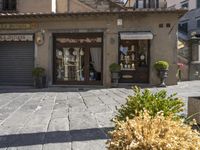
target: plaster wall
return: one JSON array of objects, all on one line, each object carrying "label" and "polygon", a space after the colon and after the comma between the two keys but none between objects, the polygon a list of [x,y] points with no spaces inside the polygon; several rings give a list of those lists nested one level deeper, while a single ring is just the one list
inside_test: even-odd
[{"label": "plaster wall", "polygon": [[[176,9],[180,9],[181,7],[181,3],[185,1],[183,0],[167,0],[167,7],[175,7]],[[196,9],[196,0],[189,0],[189,10]]]},{"label": "plaster wall", "polygon": [[39,12],[48,13],[52,12],[52,5],[51,1],[53,0],[17,0],[17,11],[22,12],[26,12],[24,13],[29,12],[29,13],[33,12]]}]

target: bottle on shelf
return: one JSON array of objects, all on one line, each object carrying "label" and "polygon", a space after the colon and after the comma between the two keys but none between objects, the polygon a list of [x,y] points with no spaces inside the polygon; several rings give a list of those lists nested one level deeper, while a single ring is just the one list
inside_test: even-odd
[{"label": "bottle on shelf", "polygon": [[135,65],[136,64],[132,63],[132,69],[135,70]]},{"label": "bottle on shelf", "polygon": [[121,70],[123,70],[123,63],[120,63]]},{"label": "bottle on shelf", "polygon": [[122,60],[124,60],[124,57],[122,53],[120,56],[121,61]]}]

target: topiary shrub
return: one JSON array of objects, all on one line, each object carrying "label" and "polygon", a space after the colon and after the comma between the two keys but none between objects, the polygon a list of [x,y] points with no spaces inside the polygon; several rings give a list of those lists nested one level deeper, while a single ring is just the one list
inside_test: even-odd
[{"label": "topiary shrub", "polygon": [[36,88],[45,88],[46,86],[46,82],[45,69],[40,67],[37,67],[33,69],[32,72],[34,84],[35,89]]},{"label": "topiary shrub", "polygon": [[109,68],[111,73],[116,72],[120,72],[121,68],[119,64],[114,63],[110,65]]},{"label": "topiary shrub", "polygon": [[40,67],[37,67],[33,69],[32,72],[33,77],[41,77],[45,75],[45,69]]},{"label": "topiary shrub", "polygon": [[166,117],[163,113],[157,113],[152,119],[152,115],[147,111],[142,112],[132,119],[127,119],[126,123],[125,121],[116,122],[116,126],[114,131],[110,132],[111,138],[107,143],[108,147],[108,150],[183,150],[181,149],[188,150],[200,150],[200,135],[198,132],[191,129],[191,126],[184,124],[182,120],[174,120],[172,115]]},{"label": "topiary shrub", "polygon": [[181,99],[177,98],[175,94],[168,96],[166,91],[164,90],[157,92],[155,94],[150,91],[151,90],[145,89],[142,93],[142,91],[140,88],[136,87],[132,90],[134,91],[134,95],[132,96],[128,96],[126,104],[122,105],[121,108],[117,109],[117,113],[114,119],[121,121],[121,120],[125,121],[128,116],[129,119],[133,119],[136,115],[137,116],[142,112],[144,112],[144,110],[147,110],[151,116],[155,117],[158,112],[163,112],[164,116],[175,115],[173,116],[178,117],[177,114],[183,111],[183,108],[184,104]]},{"label": "topiary shrub", "polygon": [[169,66],[168,62],[164,61],[157,61],[154,65],[155,69],[159,71],[160,70],[168,70]]}]

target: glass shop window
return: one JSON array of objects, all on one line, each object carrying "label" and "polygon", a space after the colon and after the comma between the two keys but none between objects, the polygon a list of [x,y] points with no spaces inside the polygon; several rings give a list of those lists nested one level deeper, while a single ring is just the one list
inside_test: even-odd
[{"label": "glass shop window", "polygon": [[120,48],[119,57],[121,69],[123,72],[123,70],[128,71],[132,71],[136,70],[141,67],[147,67],[148,65],[148,41],[146,40],[121,40],[120,44]]},{"label": "glass shop window", "polygon": [[76,80],[77,81],[84,81],[84,66],[85,68],[84,60],[85,50],[84,48],[74,47],[72,48],[68,47],[64,47],[61,49],[57,49],[56,52],[56,61],[57,69],[56,67],[57,76],[57,80],[72,81]]},{"label": "glass shop window", "polygon": [[90,58],[89,61],[89,80],[92,81],[101,81],[101,77],[102,65],[102,51],[101,47],[91,47],[89,51]]},{"label": "glass shop window", "polygon": [[55,69],[55,77],[56,81],[71,81],[86,82],[101,81],[102,75],[102,38],[100,37],[93,37],[81,36],[77,35],[73,37],[57,37],[56,40],[56,55],[54,60],[55,60],[56,65],[54,71]]}]

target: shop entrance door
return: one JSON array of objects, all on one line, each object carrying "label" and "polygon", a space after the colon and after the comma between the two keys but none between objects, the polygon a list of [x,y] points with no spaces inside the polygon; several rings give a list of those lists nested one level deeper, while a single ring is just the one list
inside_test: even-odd
[{"label": "shop entrance door", "polygon": [[120,83],[149,83],[149,59],[150,54],[149,47],[149,41],[147,40],[120,40],[119,55],[119,63],[121,67],[120,79]]},{"label": "shop entrance door", "polygon": [[53,72],[54,80],[54,84],[79,85],[97,85],[102,84],[102,68],[103,70],[102,63],[102,34],[82,34],[78,33],[80,34],[58,34],[54,35],[54,54],[53,52],[54,62]]}]

